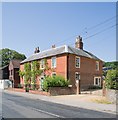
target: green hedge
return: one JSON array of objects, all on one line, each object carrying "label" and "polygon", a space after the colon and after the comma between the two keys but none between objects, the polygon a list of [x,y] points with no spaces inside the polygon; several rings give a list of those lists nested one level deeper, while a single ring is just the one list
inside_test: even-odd
[{"label": "green hedge", "polygon": [[46,77],[43,83],[43,87],[44,91],[48,91],[49,89],[49,87],[68,87],[69,83],[69,81],[64,79],[62,76],[55,76],[53,77]]}]

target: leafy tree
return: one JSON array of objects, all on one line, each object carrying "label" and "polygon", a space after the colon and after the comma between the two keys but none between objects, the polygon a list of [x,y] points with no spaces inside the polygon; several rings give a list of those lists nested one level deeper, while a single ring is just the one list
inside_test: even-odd
[{"label": "leafy tree", "polygon": [[9,63],[9,61],[13,59],[18,59],[22,60],[26,59],[26,56],[23,54],[21,54],[15,51],[16,50],[11,50],[7,48],[3,49],[1,49],[0,52],[0,62],[1,60],[0,67],[10,64]]},{"label": "leafy tree", "polygon": [[118,89],[118,69],[114,70],[109,70],[107,73],[105,81],[106,81],[106,87],[110,89]]},{"label": "leafy tree", "polygon": [[115,62],[106,62],[104,63],[104,67],[112,67],[112,69],[117,69],[118,67],[118,61],[113,61]]}]

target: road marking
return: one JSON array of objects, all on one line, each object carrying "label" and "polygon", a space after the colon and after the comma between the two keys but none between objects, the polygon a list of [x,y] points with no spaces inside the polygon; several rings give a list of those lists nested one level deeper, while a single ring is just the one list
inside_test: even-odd
[{"label": "road marking", "polygon": [[65,118],[66,117],[62,116],[48,112],[38,109],[34,108],[30,108],[36,111],[44,113],[55,117],[61,118]]}]

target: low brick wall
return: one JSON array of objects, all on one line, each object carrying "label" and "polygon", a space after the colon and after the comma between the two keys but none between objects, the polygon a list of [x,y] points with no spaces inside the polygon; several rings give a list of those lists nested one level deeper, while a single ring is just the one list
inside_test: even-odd
[{"label": "low brick wall", "polygon": [[49,87],[49,92],[51,96],[62,95],[66,95],[75,94],[75,90],[71,89],[73,88],[65,87],[51,87],[50,89]]},{"label": "low brick wall", "polygon": [[[50,89],[49,87],[49,92],[42,91],[36,90],[29,90],[29,93],[43,95],[50,96],[63,95],[67,95],[76,94],[76,90],[71,89],[73,88],[65,87],[51,87]],[[12,88],[8,90],[10,90],[20,92],[26,92],[25,89],[17,88]]]},{"label": "low brick wall", "polygon": [[29,93],[36,94],[44,95],[49,96],[50,96],[50,93],[48,92],[35,90],[29,90]]},{"label": "low brick wall", "polygon": [[[29,90],[29,93],[42,95],[50,96],[50,93],[48,92],[36,90]],[[19,92],[26,92],[25,89],[17,88],[11,88],[7,90],[9,90]]]}]

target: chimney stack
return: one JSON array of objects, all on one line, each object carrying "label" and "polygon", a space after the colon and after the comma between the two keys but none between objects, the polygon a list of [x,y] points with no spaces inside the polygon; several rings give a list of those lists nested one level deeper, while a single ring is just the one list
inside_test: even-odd
[{"label": "chimney stack", "polygon": [[78,36],[76,39],[75,46],[75,48],[78,48],[83,50],[83,46],[82,37]]},{"label": "chimney stack", "polygon": [[52,49],[53,48],[57,47],[54,45],[56,44],[52,45]]},{"label": "chimney stack", "polygon": [[40,51],[38,46],[37,49],[36,47],[34,53],[39,53]]}]

